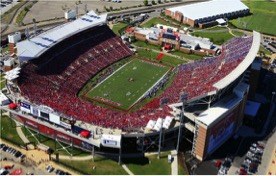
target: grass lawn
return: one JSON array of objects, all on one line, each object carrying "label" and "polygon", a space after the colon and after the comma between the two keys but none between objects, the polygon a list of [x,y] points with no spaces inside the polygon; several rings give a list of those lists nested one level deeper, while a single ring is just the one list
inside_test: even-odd
[{"label": "grass lawn", "polygon": [[193,60],[198,60],[203,58],[203,56],[192,54],[187,54],[180,51],[174,51],[172,52],[171,53],[171,54],[176,55],[182,57],[186,59]]},{"label": "grass lawn", "polygon": [[[201,37],[205,38],[209,38],[211,42],[215,43],[213,44],[221,45],[230,39],[234,37],[233,35],[232,35],[228,32],[221,32],[209,31],[211,32],[207,31],[199,31],[197,32],[193,32],[192,35]],[[240,36],[244,34],[242,32],[238,32],[234,31],[233,33],[237,36]]]},{"label": "grass lawn", "polygon": [[1,90],[5,87],[6,81],[3,79],[1,79],[0,87],[0,91]]},{"label": "grass lawn", "polygon": [[[61,160],[60,159],[60,163],[73,169],[86,175],[128,175],[120,165],[118,165],[117,161],[114,161],[110,159],[98,157],[97,156],[94,160],[94,162],[90,160],[82,161]],[[95,168],[93,171],[93,167],[95,166]]]},{"label": "grass lawn", "polygon": [[160,50],[161,47],[159,46],[147,43],[146,42],[137,40],[138,41],[133,42],[132,44],[136,45],[135,46],[147,48],[156,50]]},{"label": "grass lawn", "polygon": [[[174,52],[170,52],[170,54],[176,55],[186,59],[195,60],[201,59],[203,57],[198,55],[192,54],[187,54],[180,51],[172,51]],[[138,41],[138,40],[134,42],[133,43],[133,44],[139,47],[143,47],[144,48],[158,50],[158,51],[160,50],[160,46],[153,45],[142,41]],[[152,54],[149,53],[149,57],[153,57],[157,58],[155,57],[159,54],[152,52]],[[181,60],[174,58],[174,59],[178,60],[176,62],[176,65],[183,63]],[[168,58],[162,59],[163,61],[166,60],[168,60],[166,61],[172,60],[170,59],[174,57],[172,57]],[[141,54],[143,56],[146,54],[139,52],[139,54]],[[169,56],[164,56],[167,57]],[[170,63],[169,65],[171,65]]]},{"label": "grass lawn", "polygon": [[178,175],[189,175],[189,172],[185,169],[183,168],[185,167],[181,166],[181,164],[178,160]]},{"label": "grass lawn", "polygon": [[6,139],[6,140],[11,142],[17,145],[24,145],[24,143],[19,136],[16,131],[16,124],[12,119],[5,115],[1,116],[1,138]]},{"label": "grass lawn", "polygon": [[127,24],[125,23],[120,22],[116,24],[112,27],[113,32],[118,35],[119,35],[119,31],[123,28],[127,26]]},{"label": "grass lawn", "polygon": [[[173,57],[166,55],[164,55],[161,61],[161,62],[161,63],[175,67],[176,66],[180,64],[187,63],[185,62],[187,61],[183,60]],[[142,49],[138,49],[137,52],[140,57],[149,59],[155,62],[160,62],[160,61],[156,60],[157,57],[159,53],[154,52],[149,50]]]},{"label": "grass lawn", "polygon": [[[38,144],[38,141],[48,146],[54,150],[55,150],[55,141],[52,139],[39,134],[31,129],[27,130],[28,129],[23,127],[22,130],[25,135],[29,140],[31,142]],[[74,156],[85,156],[91,154],[87,152],[85,152],[77,148],[73,148],[69,147],[66,149]],[[56,143],[56,148],[60,150],[58,150],[54,151],[57,153],[57,152],[61,155],[69,155],[69,153],[65,150],[59,148],[63,148],[62,147],[59,143]],[[64,144],[62,143],[63,146],[68,146],[68,144]],[[36,134],[35,137],[33,136],[32,135],[32,134]]]},{"label": "grass lawn", "polygon": [[141,25],[141,27],[148,28],[152,27],[157,24],[170,25],[169,23],[159,17],[155,17],[151,19],[150,19]]},{"label": "grass lawn", "polygon": [[276,25],[275,21],[276,17],[276,6],[275,2],[270,1],[266,0],[257,0],[259,1],[253,0],[246,0],[242,1],[250,8],[251,13],[253,13],[252,15],[235,19],[230,21],[231,23],[239,28],[251,30],[255,30],[259,32],[269,34],[276,35]]},{"label": "grass lawn", "polygon": [[171,166],[168,162],[167,158],[167,154],[162,154],[160,158],[161,159],[157,159],[157,155],[154,155],[143,158],[125,159],[123,159],[123,163],[126,164],[129,169],[136,175],[170,175],[171,173]]},{"label": "grass lawn", "polygon": [[148,90],[171,68],[167,66],[157,65],[150,62],[138,59],[134,59],[129,62],[123,66],[111,76],[88,92],[86,95],[88,98],[97,99],[97,101],[104,102],[104,104],[108,104],[112,106],[118,107],[118,108],[127,110]]},{"label": "grass lawn", "polygon": [[270,51],[269,51],[261,45],[260,46],[259,53],[261,51],[265,53],[266,55],[270,55],[271,54]]}]

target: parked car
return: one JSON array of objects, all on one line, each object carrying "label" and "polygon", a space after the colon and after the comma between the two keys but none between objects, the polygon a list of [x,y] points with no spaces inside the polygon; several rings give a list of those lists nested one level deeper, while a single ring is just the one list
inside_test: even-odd
[{"label": "parked car", "polygon": [[4,144],[0,144],[0,148],[1,150],[7,145]]},{"label": "parked car", "polygon": [[8,148],[7,146],[4,146],[2,150],[5,152],[9,149]]},{"label": "parked car", "polygon": [[46,169],[48,173],[52,173],[50,172],[54,171],[54,169],[51,165],[47,165],[45,169]]}]

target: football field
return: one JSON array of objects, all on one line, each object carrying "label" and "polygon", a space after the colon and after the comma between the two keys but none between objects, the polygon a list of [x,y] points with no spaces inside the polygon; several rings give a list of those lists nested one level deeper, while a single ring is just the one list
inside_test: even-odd
[{"label": "football field", "polygon": [[170,67],[156,63],[151,62],[146,60],[134,59],[121,67],[111,75],[104,80],[89,91],[85,96],[89,99],[121,109],[126,110],[130,109],[133,105],[141,99],[145,93],[153,87],[163,76],[167,74],[170,69]]}]

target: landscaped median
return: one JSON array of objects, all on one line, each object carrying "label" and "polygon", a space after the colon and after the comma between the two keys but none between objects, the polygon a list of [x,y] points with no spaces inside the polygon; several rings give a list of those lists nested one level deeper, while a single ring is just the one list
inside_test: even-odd
[{"label": "landscaped median", "polygon": [[24,18],[31,8],[37,1],[33,1],[31,2],[24,7],[17,16],[16,18],[16,22],[19,26],[20,25],[24,22],[23,21]]}]

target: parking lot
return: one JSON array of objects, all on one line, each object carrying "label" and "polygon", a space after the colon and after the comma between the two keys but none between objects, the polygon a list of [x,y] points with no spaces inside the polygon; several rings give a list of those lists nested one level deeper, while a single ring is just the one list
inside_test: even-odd
[{"label": "parking lot", "polygon": [[1,0],[1,3],[0,8],[1,14],[3,14],[11,8],[18,3],[17,0]]},{"label": "parking lot", "polygon": [[64,168],[49,160],[49,156],[45,152],[36,150],[27,150],[14,146],[11,144],[5,142],[0,144],[0,159],[1,161],[0,172],[4,172],[0,175],[6,174],[10,174],[15,175],[20,172],[21,175],[27,175],[31,174],[40,175],[65,175],[76,174],[75,172],[69,171],[65,168]]},{"label": "parking lot", "polygon": [[261,43],[263,47],[272,53],[276,53],[276,42],[274,38],[270,37],[264,37],[263,39],[262,37]]},{"label": "parking lot", "polygon": [[[76,9],[76,1],[67,1],[63,0],[55,1],[48,1],[40,0],[35,4],[33,6],[24,18],[23,23],[28,24],[26,23],[31,23],[34,17],[37,21],[42,21],[44,20],[57,18],[64,17],[64,8],[71,9]],[[97,8],[99,11],[103,11],[105,7],[110,8],[112,5],[113,9],[123,7],[128,7],[141,5],[143,4],[143,0],[124,0],[120,3],[103,1],[101,0],[95,0],[93,1],[81,1],[82,3],[78,5],[78,10],[79,14],[84,14],[85,4],[87,4],[87,9],[90,10],[94,10],[94,12]]]},{"label": "parking lot", "polygon": [[2,175],[13,174],[18,173],[26,175],[33,174],[47,174],[47,172],[37,169],[36,167],[26,160],[26,155],[24,154],[20,151],[9,145],[8,145],[1,143],[0,146],[0,157],[1,163],[0,174]]}]

